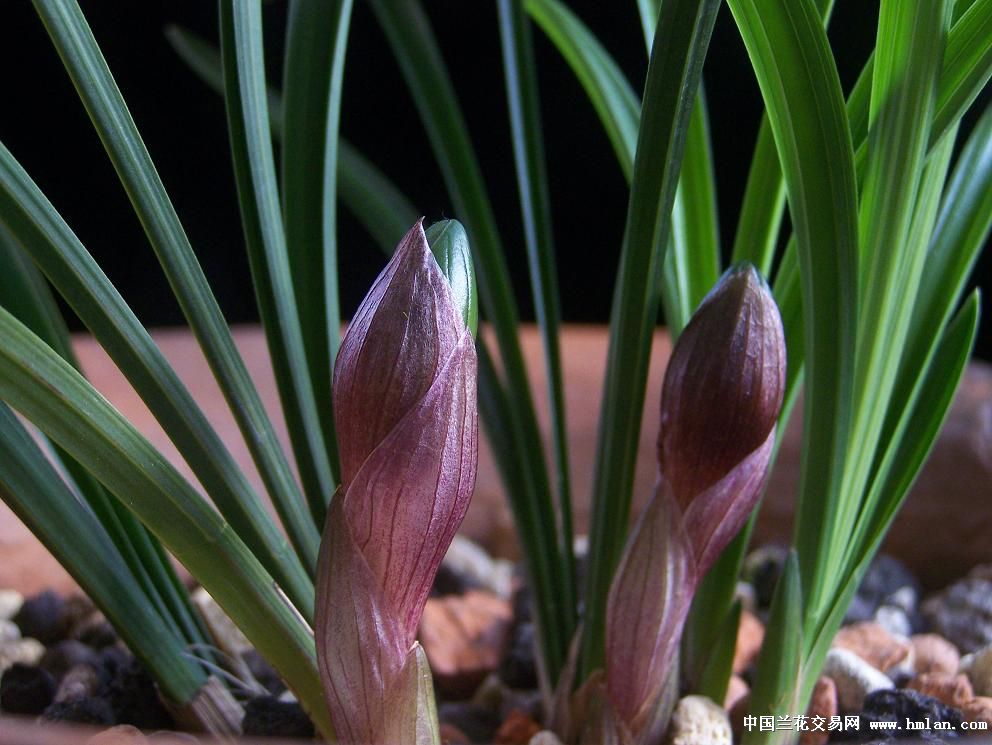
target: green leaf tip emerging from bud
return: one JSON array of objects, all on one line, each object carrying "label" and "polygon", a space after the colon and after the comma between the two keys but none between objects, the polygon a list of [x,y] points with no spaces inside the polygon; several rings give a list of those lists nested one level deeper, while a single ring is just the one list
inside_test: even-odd
[{"label": "green leaf tip emerging from bud", "polygon": [[477,290],[475,273],[467,234],[461,223],[456,220],[442,220],[431,225],[425,232],[429,246],[442,272],[448,280],[452,290],[452,295],[466,325],[474,336],[477,334],[478,316]]}]

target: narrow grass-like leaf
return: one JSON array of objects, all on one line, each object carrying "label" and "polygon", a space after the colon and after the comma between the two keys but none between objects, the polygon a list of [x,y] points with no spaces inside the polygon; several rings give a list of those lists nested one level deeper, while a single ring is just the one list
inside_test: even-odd
[{"label": "narrow grass-like leaf", "polygon": [[4,267],[0,275],[0,304],[38,335],[61,356],[78,369],[79,364],[69,338],[69,332],[50,287],[8,228],[0,220],[0,266]]},{"label": "narrow grass-like leaf", "polygon": [[650,54],[650,49],[654,36],[662,0],[636,0],[639,15],[646,45]]},{"label": "narrow grass-like leaf", "polygon": [[[335,483],[314,390],[319,381],[311,380],[280,209],[265,94],[264,59],[262,49],[261,4],[255,0],[236,3],[226,0],[220,2],[221,48],[225,80],[229,131],[244,232],[256,294],[289,433],[312,519],[309,523],[298,498],[275,503],[306,566],[316,566],[313,526],[323,526],[326,509]],[[330,385],[330,375],[322,383]]]},{"label": "narrow grass-like leaf", "polygon": [[[662,298],[665,309],[665,321],[673,340],[677,338],[697,306],[717,281],[721,263],[717,221],[715,180],[713,171],[707,107],[702,83],[700,83],[699,94],[693,107],[685,144],[685,152],[673,212],[672,242],[665,260],[663,278],[665,291]],[[636,0],[649,56],[660,9],[660,0]]]},{"label": "narrow grass-like leaf", "polygon": [[974,266],[986,243],[992,224],[992,106],[988,106],[961,152],[944,196],[925,261],[926,265],[915,302],[902,364],[907,370],[919,369],[928,352],[936,343],[934,335],[926,331],[927,326],[940,327],[949,320]]},{"label": "narrow grass-like leaf", "polygon": [[[692,692],[707,696],[714,701],[724,701],[733,669],[734,655],[742,608],[739,600],[732,603],[729,611],[720,615],[723,621],[713,639],[714,645],[708,650],[710,654],[707,659],[706,663],[698,673],[698,678],[690,684]],[[686,631],[693,627],[687,623]]]},{"label": "narrow grass-like leaf", "polygon": [[[939,91],[936,102],[930,144],[934,145],[963,115],[981,92],[992,75],[992,0],[973,0],[971,6],[957,19],[948,35],[943,57]],[[959,0],[958,7],[963,3]]]},{"label": "narrow grass-like leaf", "polygon": [[[538,427],[525,366],[517,335],[518,318],[505,259],[491,207],[457,99],[426,14],[418,0],[373,0],[372,7],[397,59],[419,111],[458,216],[467,229],[474,253],[482,305],[495,330],[508,393],[512,400],[509,425],[516,464],[526,491],[513,497],[522,522],[535,513],[539,520],[535,530],[541,541],[524,547],[538,600],[537,613],[545,643],[543,649],[548,676],[554,682],[561,667],[574,623],[575,606],[568,606],[562,593],[564,568],[556,538],[555,515]],[[520,503],[535,506],[534,513]]]},{"label": "narrow grass-like leaf", "polygon": [[829,549],[815,565],[805,564],[809,579],[805,587],[814,617],[830,594],[848,541],[850,528],[858,514],[898,370],[899,359],[922,270],[926,243],[908,240],[929,138],[949,12],[948,2],[911,3],[882,0],[869,120],[869,146],[865,182],[861,192],[859,235],[861,250],[861,307],[858,324],[852,426],[843,482],[835,496],[837,516],[817,526]]},{"label": "narrow grass-like leaf", "polygon": [[613,573],[625,541],[633,482],[633,470],[641,422],[651,341],[658,310],[658,290],[690,114],[719,3],[712,0],[672,0],[663,4],[654,41],[645,89],[630,198],[611,317],[611,330],[594,476],[588,576],[581,665],[586,674],[600,666],[603,654],[605,604]]},{"label": "narrow grass-like leaf", "polygon": [[[337,170],[338,192],[341,200],[387,253],[392,250],[419,215],[408,198],[376,167],[356,149],[339,137]],[[178,55],[204,83],[219,93],[223,93],[223,73],[219,51],[206,41],[185,29],[171,25],[166,30],[166,37]],[[270,88],[267,96],[270,128],[274,138],[281,141],[283,135],[283,105],[281,95]]]},{"label": "narrow grass-like leaf", "polygon": [[185,656],[185,643],[150,604],[101,524],[77,500],[27,431],[7,405],[0,403],[0,497],[59,561],[101,609],[133,652],[151,671],[166,697],[176,703],[187,703],[207,680],[203,670]]},{"label": "narrow grass-like leaf", "polygon": [[[861,550],[851,553],[853,557],[874,555],[936,441],[970,357],[977,332],[980,306],[978,289],[972,293],[946,329],[922,379],[919,392],[912,406],[906,407],[896,434],[878,472],[883,475],[872,484],[866,503],[869,507],[862,515],[854,533],[854,540]],[[911,427],[911,435],[904,436]]]},{"label": "narrow grass-like leaf", "polygon": [[634,151],[637,139],[640,104],[635,93],[615,63],[592,33],[569,8],[558,0],[526,0],[526,10],[546,34],[572,69],[597,113],[611,143],[625,178],[630,181],[633,174]]},{"label": "narrow grass-like leaf", "polygon": [[575,606],[575,577],[570,476],[567,439],[567,424],[559,340],[560,308],[547,172],[544,153],[539,97],[531,29],[521,0],[498,0],[498,7],[504,67],[517,178],[535,309],[544,347],[550,419],[552,423],[552,444],[555,457],[559,513],[559,541],[563,567],[563,591],[566,605]]},{"label": "narrow grass-like leaf", "polygon": [[977,330],[979,311],[979,295],[977,289],[969,298],[942,336],[934,363],[927,372],[915,407],[907,407],[906,419],[913,422],[914,432],[918,427],[923,436],[902,439],[897,449],[887,454],[892,465],[888,470],[889,477],[884,485],[875,484],[878,510],[873,515],[866,515],[858,529],[862,540],[857,541],[860,550],[851,552],[851,566],[847,571],[846,577],[837,582],[837,592],[823,622],[807,639],[808,653],[804,661],[802,701],[808,700],[828,650],[851,602],[919,470],[931,450],[952,402],[954,393],[968,363]]},{"label": "narrow grass-like leaf", "polygon": [[808,652],[804,661],[802,701],[808,700],[825,657],[848,608],[912,483],[935,442],[971,353],[977,328],[979,309],[977,289],[969,298],[943,335],[935,358],[941,361],[928,369],[916,407],[907,407],[907,419],[919,424],[922,437],[903,439],[897,448],[887,454],[894,467],[887,470],[891,478],[883,486],[876,484],[879,510],[864,519],[859,526],[858,550],[850,553],[851,565],[844,577],[837,580],[834,598],[820,625],[809,633],[806,640]]},{"label": "narrow grass-like leaf", "polygon": [[[785,206],[785,190],[772,132],[767,115],[763,114],[752,158],[734,241],[732,263],[749,261],[756,266],[763,276],[770,277],[776,247]],[[833,0],[813,0],[827,24],[833,5]]]},{"label": "narrow grass-like leaf", "polygon": [[[952,25],[948,33],[941,65],[937,98],[929,135],[929,145],[932,149],[962,117],[984,88],[992,75],[992,0],[956,0],[952,12]],[[874,53],[868,60],[851,93],[848,109],[852,130],[852,139],[856,146],[856,164],[860,175],[863,170],[867,152],[868,123],[875,59]]]},{"label": "narrow grass-like leaf", "polygon": [[733,245],[732,262],[748,261],[754,264],[765,277],[770,275],[786,202],[785,186],[770,123],[766,115],[762,118],[752,158]]},{"label": "narrow grass-like leaf", "polygon": [[[686,137],[684,162],[674,207],[672,251],[666,256],[663,272],[665,314],[667,325],[676,336],[691,313],[718,278],[720,263],[714,184],[707,118],[704,97],[701,92],[692,112]],[[597,113],[611,142],[625,177],[630,181],[640,114],[640,103],[617,64],[585,25],[563,4],[555,0],[526,0],[527,9],[555,45],[573,70]],[[657,8],[651,0],[641,7],[643,25],[648,29],[647,13],[657,15]],[[656,23],[650,20],[650,34],[646,40],[649,51]]]},{"label": "narrow grass-like leaf", "polygon": [[710,143],[709,122],[705,96],[701,86],[693,107],[686,135],[684,156],[672,216],[672,253],[665,261],[674,263],[673,282],[665,282],[666,293],[671,294],[677,291],[680,305],[678,314],[673,317],[666,314],[666,322],[673,340],[677,337],[695,309],[718,280],[721,266],[717,214],[715,181]]},{"label": "narrow grass-like leaf", "polygon": [[31,251],[33,259],[132,383],[221,511],[278,579],[306,616],[312,612],[313,589],[307,573],[273,523],[259,498],[207,419],[158,348],[111,283],[60,216],[5,148],[0,144],[0,213],[12,234]]},{"label": "narrow grass-like leaf", "polygon": [[[773,597],[765,643],[763,647],[750,700],[749,713],[756,716],[796,715],[797,689],[803,657],[802,618],[803,606],[800,574],[797,556],[793,550],[788,556]],[[781,729],[768,731],[752,728],[744,733],[743,744],[750,745],[792,742],[796,733]]]},{"label": "narrow grass-like leaf", "polygon": [[180,306],[201,346],[263,480],[274,501],[292,501],[297,493],[294,478],[274,430],[176,213],[90,29],[75,0],[36,0],[35,5],[130,199],[163,268]]},{"label": "narrow grass-like leaf", "polygon": [[[872,481],[884,476],[878,470],[882,454],[891,442],[898,427],[897,423],[906,409],[912,407],[921,380],[939,340],[943,327],[960,300],[961,288],[956,287],[957,292],[950,293],[935,307],[921,306],[918,292],[909,314],[909,324],[921,336],[913,338],[908,330],[892,389],[891,400],[878,438],[879,449],[875,454],[871,475]],[[922,173],[905,250],[912,255],[919,255],[925,263],[931,242],[957,133],[955,126],[930,155]],[[920,287],[926,281],[932,282],[935,278],[920,275]]]},{"label": "narrow grass-like leaf", "polygon": [[820,17],[810,0],[776,0],[759,4],[753,0],[728,0],[759,81],[782,167],[796,235],[802,293],[806,371],[804,454],[798,511],[797,544],[803,546],[803,577],[810,576],[832,547],[820,531],[834,519],[835,499],[842,477],[844,455],[848,453],[857,297],[857,262],[856,195],[852,149],[839,80]]},{"label": "narrow grass-like leaf", "polygon": [[[282,199],[285,237],[301,329],[315,404],[333,468],[337,468],[330,382],[341,326],[337,267],[336,208],[340,106],[346,47],[353,0],[293,0],[289,6],[283,85]],[[264,90],[264,68],[259,82]]]},{"label": "narrow grass-like leaf", "polygon": [[143,436],[69,365],[6,311],[0,308],[0,397],[20,412],[78,460],[144,522],[205,587],[263,655],[275,666],[323,733],[333,734],[323,704],[311,631],[252,553],[215,511]]},{"label": "narrow grass-like leaf", "polygon": [[[187,593],[175,591],[176,575],[172,565],[158,561],[152,549],[155,542],[141,523],[106,492],[100,484],[68,454],[52,445],[54,455],[63,466],[72,483],[98,518],[136,580],[164,618],[171,613],[176,623],[187,632],[189,641],[206,642],[197,627]],[[55,302],[50,286],[4,224],[0,221],[0,263],[5,269],[0,275],[0,303],[76,369],[81,369],[74,353],[66,324]]]}]

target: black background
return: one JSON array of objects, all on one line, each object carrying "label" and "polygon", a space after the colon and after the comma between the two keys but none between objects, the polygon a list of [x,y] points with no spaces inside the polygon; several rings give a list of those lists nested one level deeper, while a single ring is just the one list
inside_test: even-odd
[{"label": "black background", "polygon": [[[246,323],[257,318],[240,228],[222,102],[179,61],[162,35],[166,25],[175,22],[215,41],[217,33],[216,7],[213,2],[95,0],[81,3],[229,321]],[[123,191],[41,25],[27,0],[5,3],[0,30],[0,67],[3,71],[0,137],[47,194],[147,325],[174,325],[183,320]],[[539,30],[534,31],[552,193],[563,316],[574,323],[607,321],[626,207],[626,187],[606,137],[573,74]],[[490,0],[425,0],[460,97],[496,211],[524,319],[532,319],[503,84],[495,6]],[[406,192],[429,220],[454,216],[410,96],[369,7],[356,0],[345,77],[341,131]],[[722,239],[729,251],[761,110],[760,98],[746,54],[726,7],[718,18],[705,71],[718,184]],[[615,56],[639,92],[647,63],[634,0],[573,0],[569,3]],[[849,89],[873,45],[878,2],[838,0],[830,31],[844,88]],[[339,234],[343,314],[349,317],[382,264],[383,256],[353,218],[342,209]],[[271,81],[280,81],[285,21],[285,3],[273,2],[264,6]],[[978,354],[992,359],[991,313],[985,310]],[[986,251],[973,282],[989,292],[992,257]],[[968,130],[977,118],[973,112],[965,122]],[[989,101],[988,91],[973,111]]]}]

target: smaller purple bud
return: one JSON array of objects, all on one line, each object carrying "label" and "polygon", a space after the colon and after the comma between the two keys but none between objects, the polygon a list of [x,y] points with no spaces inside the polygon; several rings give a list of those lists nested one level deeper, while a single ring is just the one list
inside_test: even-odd
[{"label": "smaller purple bud", "polygon": [[782,404],[785,388],[786,347],[780,314],[768,287],[752,266],[744,265],[729,270],[699,306],[673,350],[664,381],[661,406],[661,425],[658,446],[660,471],[683,510],[687,512],[694,500],[726,477],[752,454],[762,448],[773,432]]},{"label": "smaller purple bud", "polygon": [[666,374],[662,392],[659,455],[662,491],[668,491],[681,508],[686,534],[695,548],[696,573],[701,577],[743,524],[759,498],[764,485],[785,390],[786,347],[780,314],[767,284],[748,263],[728,270],[699,306],[674,347]]},{"label": "smaller purple bud", "polygon": [[780,314],[767,286],[752,267],[743,265],[726,273],[697,309],[674,348],[663,385],[659,446],[660,475],[656,490],[632,531],[611,586],[607,613],[606,676],[610,705],[633,743],[656,743],[667,725],[667,710],[663,703],[673,691],[676,654],[691,600],[702,577],[747,519],[763,490],[774,444],[776,424],[784,397],[786,351]]}]

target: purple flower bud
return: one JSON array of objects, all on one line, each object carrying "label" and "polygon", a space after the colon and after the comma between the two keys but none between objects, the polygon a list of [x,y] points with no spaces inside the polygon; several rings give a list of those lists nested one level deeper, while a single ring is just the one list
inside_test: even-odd
[{"label": "purple flower bud", "polygon": [[672,691],[676,654],[692,598],[703,575],[742,526],[759,497],[766,478],[785,387],[785,341],[780,316],[768,288],[750,266],[729,271],[703,301],[674,348],[663,385],[658,486],[630,536],[611,587],[607,615],[606,667],[607,689],[612,709],[634,743],[656,743],[665,730],[668,713],[662,702]]},{"label": "purple flower bud", "polygon": [[658,458],[664,488],[669,490],[683,512],[684,528],[694,548],[696,571],[701,577],[737,532],[756,503],[763,488],[774,443],[775,427],[784,397],[786,350],[780,314],[768,287],[753,267],[747,265],[728,271],[700,305],[673,349],[663,386]]},{"label": "purple flower bud", "polygon": [[466,512],[475,483],[477,455],[476,359],[473,338],[453,300],[448,282],[432,256],[420,222],[407,235],[357,311],[338,353],[333,390],[343,480],[332,502],[324,532],[318,568],[316,634],[319,665],[338,738],[345,743],[416,743],[416,729],[401,737],[390,711],[411,712],[424,707],[422,679],[415,635],[426,599],[441,561]]},{"label": "purple flower bud", "polygon": [[748,265],[728,271],[702,302],[674,347],[663,384],[659,446],[660,469],[684,510],[695,497],[719,481],[767,440],[777,421],[785,389],[785,341],[779,312],[767,287],[754,268]]}]

